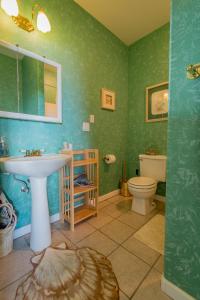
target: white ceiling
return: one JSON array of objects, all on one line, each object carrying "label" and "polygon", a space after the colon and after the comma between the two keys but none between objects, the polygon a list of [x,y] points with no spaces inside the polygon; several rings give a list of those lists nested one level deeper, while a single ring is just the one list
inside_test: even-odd
[{"label": "white ceiling", "polygon": [[115,35],[126,44],[129,45],[144,36],[148,34],[156,29],[169,22],[170,10],[170,0],[73,0],[78,4],[111,31]]}]

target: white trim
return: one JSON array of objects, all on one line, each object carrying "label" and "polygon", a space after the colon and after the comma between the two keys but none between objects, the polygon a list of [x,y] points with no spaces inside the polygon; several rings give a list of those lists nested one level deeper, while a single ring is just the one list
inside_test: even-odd
[{"label": "white trim", "polygon": [[117,195],[119,195],[120,191],[118,188],[117,190],[115,190],[106,194],[99,196],[98,201],[101,202],[108,199],[113,197]]},{"label": "white trim", "polygon": [[[22,227],[15,230],[14,233],[14,239],[15,239],[22,236],[27,234],[31,232],[31,224],[29,224],[27,225]],[[53,223],[59,220],[60,220],[60,214],[58,213],[56,214],[55,214],[51,216],[50,217],[50,223]]]},{"label": "white trim", "polygon": [[156,194],[154,197],[154,199],[159,201],[162,202],[166,202],[166,198],[167,197],[163,196]]},{"label": "white trim", "polygon": [[161,288],[163,292],[164,292],[173,299],[176,300],[195,300],[195,298],[194,298],[178,287],[166,279],[164,278],[166,277],[162,276],[161,283]]},{"label": "white trim", "polygon": [[38,121],[56,123],[62,123],[62,92],[61,71],[61,65],[58,63],[41,56],[32,52],[19,47],[18,45],[14,45],[4,41],[0,41],[0,45],[9,49],[17,52],[45,63],[53,66],[58,69],[57,70],[57,117],[52,117],[40,116],[28,114],[18,113],[12,112],[0,111],[0,117],[7,118],[18,119],[27,120]]}]

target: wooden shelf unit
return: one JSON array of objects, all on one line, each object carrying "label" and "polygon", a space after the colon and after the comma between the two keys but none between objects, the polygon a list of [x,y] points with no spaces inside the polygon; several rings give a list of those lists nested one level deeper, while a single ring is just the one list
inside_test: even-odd
[{"label": "wooden shelf unit", "polygon": [[[61,199],[61,208],[62,220],[68,222],[72,231],[74,230],[74,225],[92,216],[97,215],[98,209],[99,180],[99,155],[97,149],[85,149],[83,150],[62,150],[61,153],[66,154],[71,156],[71,160],[61,171],[60,177]],[[81,174],[86,174],[87,178],[91,183],[91,185],[83,186],[74,186],[74,179]]]}]

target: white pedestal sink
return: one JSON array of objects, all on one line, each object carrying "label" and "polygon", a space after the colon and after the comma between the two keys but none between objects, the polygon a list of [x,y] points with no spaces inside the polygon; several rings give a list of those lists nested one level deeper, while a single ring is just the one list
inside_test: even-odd
[{"label": "white pedestal sink", "polygon": [[32,212],[31,233],[30,246],[33,251],[41,251],[47,247],[51,244],[51,233],[50,226],[48,205],[47,190],[47,177],[64,166],[72,157],[68,155],[58,154],[54,154],[52,155],[48,155],[28,157],[21,157],[11,158],[5,161],[4,164],[5,170],[10,173],[27,176],[30,178],[32,198]]}]

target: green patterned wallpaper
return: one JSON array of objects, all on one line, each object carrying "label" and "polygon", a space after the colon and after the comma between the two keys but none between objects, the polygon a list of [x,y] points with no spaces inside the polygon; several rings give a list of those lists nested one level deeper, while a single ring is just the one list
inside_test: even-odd
[{"label": "green patterned wallpaper", "polygon": [[200,63],[200,0],[172,0],[171,31],[171,40],[170,77],[170,111],[168,139],[168,166],[167,197],[166,230],[165,265],[165,278],[167,279],[191,295],[196,299],[200,300],[200,79],[194,80],[188,80],[186,77],[186,67],[190,64]]},{"label": "green patterned wallpaper", "polygon": [[[0,119],[0,134],[7,137],[11,155],[19,155],[19,149],[34,148],[45,148],[47,153],[58,152],[62,147],[63,142],[66,141],[73,144],[74,149],[92,147],[100,149],[100,194],[105,194],[118,188],[118,184],[121,171],[121,159],[125,157],[126,144],[128,97],[128,49],[124,44],[102,25],[71,0],[60,1],[56,0],[47,1],[40,0],[40,4],[44,7],[52,26],[52,31],[46,35],[36,31],[29,33],[18,28],[4,12],[0,9],[0,39],[15,44],[19,44],[21,47],[56,61],[62,65],[63,124],[58,124],[4,119]],[[20,185],[13,181],[12,177],[0,176],[0,183],[14,204],[18,214],[18,228],[30,223],[30,209],[31,203],[29,195],[20,192]],[[51,216],[59,211],[57,173],[49,178],[48,183],[49,207]],[[101,110],[100,90],[103,87],[116,91],[116,111]],[[33,0],[20,1],[20,13],[30,15]],[[95,114],[95,124],[91,124],[91,132],[82,132],[82,122],[88,120],[90,114]],[[117,158],[117,162],[109,167],[103,163],[102,157],[108,153],[114,153]]]},{"label": "green patterned wallpaper", "polygon": [[[146,87],[154,85],[163,82],[168,81],[169,49],[169,24],[167,24],[132,45],[129,49],[129,117],[128,121],[129,125],[128,130],[128,171],[129,177],[135,176],[136,171],[139,167],[138,155],[144,153],[149,148],[155,148],[162,154],[166,154],[167,142],[167,121],[149,123],[145,123],[145,108],[146,103],[145,92]],[[159,190],[159,194],[163,195],[165,192],[160,186]]]},{"label": "green patterned wallpaper", "polygon": [[[0,39],[19,45],[24,48],[56,61],[62,65],[63,124],[51,124],[18,120],[0,119],[0,134],[7,137],[11,155],[19,155],[19,149],[30,148],[45,148],[47,153],[58,152],[61,148],[64,141],[72,142],[74,149],[91,147],[100,148],[100,194],[104,194],[116,189],[121,175],[121,166],[122,160],[128,157],[129,175],[134,175],[135,169],[138,165],[137,156],[150,146],[157,147],[162,153],[166,153],[166,130],[167,122],[149,124],[145,124],[144,95],[144,90],[146,86],[167,80],[168,64],[168,49],[169,25],[165,26],[136,43],[129,49],[104,27],[72,1],[68,0],[57,6],[57,0],[47,1],[41,0],[52,24],[52,33],[44,34],[39,32],[27,33],[17,28],[7,16],[0,10]],[[30,195],[21,193],[19,184],[10,177],[0,175],[0,183],[14,204],[18,214],[18,228],[30,223],[30,208],[31,204]],[[116,112],[107,111],[100,108],[100,90],[103,86],[116,92],[117,100]],[[57,213],[59,209],[58,196],[57,173],[48,179],[49,210],[51,215]],[[95,124],[91,124],[91,129],[89,133],[82,132],[82,122],[88,120],[89,114],[95,114]],[[113,165],[108,166],[103,163],[102,158],[107,153],[114,153],[118,161]],[[23,12],[28,13],[33,1],[29,0],[20,4]],[[129,93],[130,97],[128,107],[128,76],[130,81]],[[160,187],[161,195],[164,189]],[[127,119],[129,109],[129,122]]]}]

